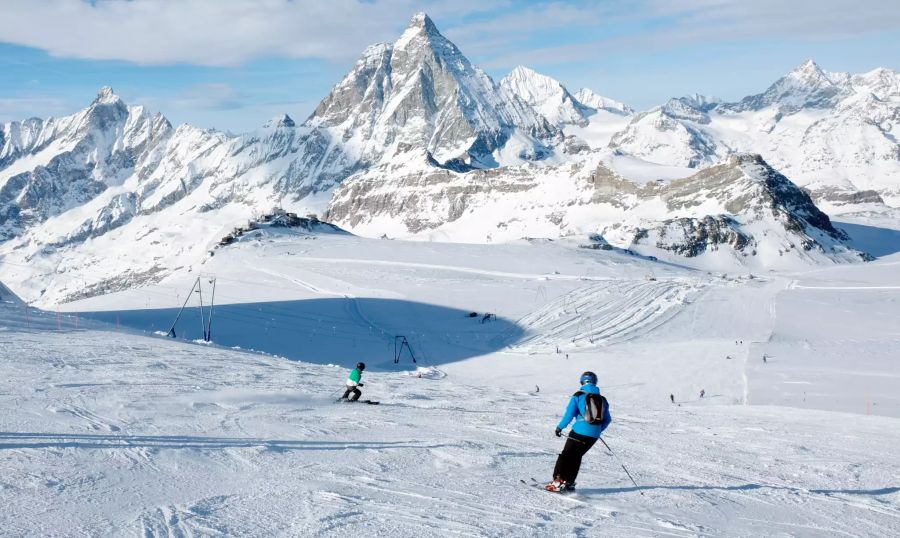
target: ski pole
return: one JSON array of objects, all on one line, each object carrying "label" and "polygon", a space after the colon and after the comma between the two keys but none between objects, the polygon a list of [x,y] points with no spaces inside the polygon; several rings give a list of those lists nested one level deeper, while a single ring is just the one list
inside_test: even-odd
[{"label": "ski pole", "polygon": [[617,461],[623,469],[626,474],[632,482],[642,496],[644,495],[644,491],[640,491],[640,487],[635,481],[630,473],[615,453],[611,449],[607,443],[601,437],[600,440],[602,442],[609,452]]},{"label": "ski pole", "polygon": [[580,440],[573,437],[571,437],[567,434],[563,434],[562,436],[572,440],[578,442],[582,444],[586,444],[585,442]]},{"label": "ski pole", "polygon": [[[617,461],[623,469],[626,474],[643,497],[644,491],[640,491],[640,487],[635,481],[630,473],[615,453],[611,449],[607,443],[601,438],[597,438],[602,442],[609,452]],[[571,437],[564,433],[564,437],[583,444],[587,444],[585,442],[575,438]]]}]

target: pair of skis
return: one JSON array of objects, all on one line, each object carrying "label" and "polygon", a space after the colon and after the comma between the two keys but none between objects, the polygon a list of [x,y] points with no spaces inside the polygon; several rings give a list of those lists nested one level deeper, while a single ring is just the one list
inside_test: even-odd
[{"label": "pair of skis", "polygon": [[365,400],[351,400],[339,399],[334,403],[362,403],[372,405],[379,405],[381,401]]},{"label": "pair of skis", "polygon": [[523,484],[529,486],[534,487],[541,490],[561,494],[570,494],[575,493],[576,489],[555,491],[546,489],[546,485],[538,481],[533,477],[531,477],[529,482],[523,479],[519,480]]}]

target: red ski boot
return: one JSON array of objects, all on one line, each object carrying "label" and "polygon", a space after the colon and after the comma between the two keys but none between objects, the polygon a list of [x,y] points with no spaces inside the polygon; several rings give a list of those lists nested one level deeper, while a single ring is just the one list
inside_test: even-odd
[{"label": "red ski boot", "polygon": [[566,490],[567,484],[565,481],[559,478],[556,478],[551,482],[545,485],[544,488],[545,490],[553,492],[562,492]]}]

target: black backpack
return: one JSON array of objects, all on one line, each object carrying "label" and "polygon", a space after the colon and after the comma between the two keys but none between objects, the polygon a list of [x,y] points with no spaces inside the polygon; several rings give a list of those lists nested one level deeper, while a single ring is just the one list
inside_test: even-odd
[{"label": "black backpack", "polygon": [[608,403],[605,397],[599,394],[590,393],[586,393],[582,391],[578,391],[572,396],[577,397],[585,393],[585,411],[583,415],[585,421],[589,424],[594,425],[601,425],[607,412]]}]

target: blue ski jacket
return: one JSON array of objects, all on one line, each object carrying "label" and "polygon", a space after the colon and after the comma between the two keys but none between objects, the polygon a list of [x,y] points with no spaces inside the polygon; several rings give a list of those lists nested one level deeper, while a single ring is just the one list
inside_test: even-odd
[{"label": "blue ski jacket", "polygon": [[[570,399],[564,415],[558,426],[561,430],[565,428],[575,419],[575,423],[572,428],[572,432],[589,437],[595,438],[599,438],[604,430],[608,427],[612,420],[609,411],[608,405],[601,424],[597,425],[589,424],[584,418],[586,393],[577,396],[573,395]],[[600,390],[596,385],[590,384],[586,384],[580,388],[580,392],[589,393],[600,394]]]}]

